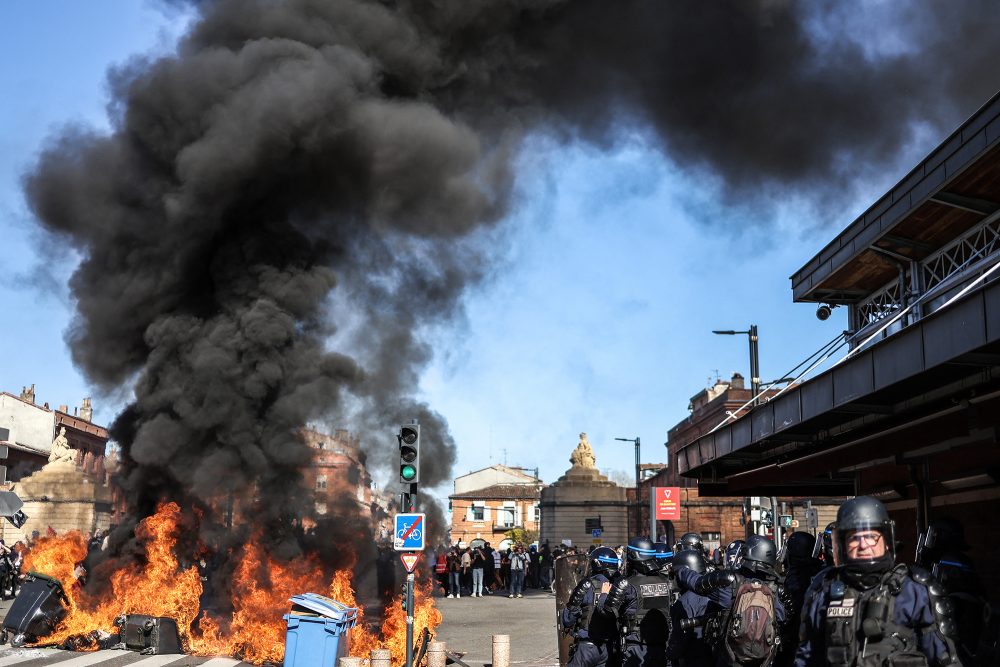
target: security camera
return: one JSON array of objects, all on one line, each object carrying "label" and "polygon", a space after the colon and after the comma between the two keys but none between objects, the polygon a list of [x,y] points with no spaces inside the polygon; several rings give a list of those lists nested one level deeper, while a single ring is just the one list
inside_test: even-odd
[{"label": "security camera", "polygon": [[821,321],[825,321],[831,316],[832,312],[832,307],[827,304],[821,304],[817,309],[816,313],[816,317]]}]

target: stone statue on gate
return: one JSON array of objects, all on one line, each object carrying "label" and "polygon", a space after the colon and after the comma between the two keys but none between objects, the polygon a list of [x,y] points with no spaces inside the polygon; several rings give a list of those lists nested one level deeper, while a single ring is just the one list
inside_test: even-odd
[{"label": "stone statue on gate", "polygon": [[581,433],[579,442],[577,446],[571,454],[570,461],[573,466],[593,469],[596,468],[596,458],[593,450],[588,440],[586,433]]},{"label": "stone statue on gate", "polygon": [[60,427],[59,433],[53,441],[51,445],[48,461],[49,465],[63,465],[68,464],[75,465],[77,455],[77,451],[71,448],[65,435],[66,431],[65,427]]}]

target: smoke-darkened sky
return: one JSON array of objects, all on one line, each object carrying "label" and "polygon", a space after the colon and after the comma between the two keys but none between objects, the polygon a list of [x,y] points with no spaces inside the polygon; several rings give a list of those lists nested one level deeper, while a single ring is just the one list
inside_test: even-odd
[{"label": "smoke-darkened sky", "polygon": [[[590,431],[602,467],[622,468],[610,438],[640,434],[651,447],[645,460],[662,460],[658,445],[709,374],[743,368],[742,340],[705,339],[705,331],[757,322],[762,328],[765,375],[778,373],[837,332],[801,309],[790,319],[786,276],[1000,86],[986,3],[915,3],[899,8],[865,3],[680,3],[571,1],[498,2],[222,1],[159,13],[149,7],[119,16],[101,2],[82,15],[24,8],[7,26],[9,56],[0,84],[16,104],[6,110],[3,223],[18,255],[4,285],[12,320],[3,335],[8,345],[36,351],[0,362],[8,391],[36,381],[44,401],[72,402],[65,392],[112,392],[97,404],[107,422],[126,402],[132,405],[121,425],[136,463],[133,484],[154,493],[174,485],[200,497],[216,492],[221,470],[234,490],[264,479],[281,495],[304,454],[292,435],[295,425],[326,418],[371,434],[418,415],[429,435],[423,463],[427,482],[448,482],[457,441],[460,473],[505,458],[556,477],[579,431]],[[27,312],[29,286],[56,284],[53,294]],[[71,247],[54,272],[33,274],[32,267]],[[390,460],[391,440],[370,442],[374,462]],[[38,379],[42,359],[59,359],[48,385]],[[25,173],[23,202],[16,182]]]}]

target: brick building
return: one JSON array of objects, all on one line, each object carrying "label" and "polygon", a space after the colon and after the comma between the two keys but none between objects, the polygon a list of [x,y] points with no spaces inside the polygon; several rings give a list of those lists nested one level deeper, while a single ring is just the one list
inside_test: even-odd
[{"label": "brick building", "polygon": [[[729,381],[718,379],[714,385],[699,392],[692,397],[689,406],[690,415],[669,429],[667,446],[670,463],[667,467],[642,482],[644,499],[649,497],[652,487],[680,487],[680,505],[681,517],[679,521],[659,521],[657,527],[658,537],[670,543],[686,532],[697,532],[701,534],[706,545],[712,549],[727,544],[735,539],[744,539],[747,532],[746,519],[744,509],[747,498],[743,496],[714,496],[699,492],[697,480],[679,475],[676,463],[677,451],[711,431],[725,419],[728,414],[744,406],[752,397],[751,389],[745,386],[744,376],[735,372]],[[818,511],[818,525],[821,529],[834,519],[839,501],[826,498],[779,498],[779,512],[791,516],[800,522],[800,530],[806,530],[806,509],[811,506]],[[649,505],[643,503],[643,526],[649,526]]]},{"label": "brick building", "polygon": [[35,386],[23,388],[19,396],[6,392],[0,392],[0,443],[8,448],[8,458],[1,462],[6,468],[6,478],[0,481],[16,482],[38,470],[47,463],[52,443],[62,427],[66,429],[65,436],[70,447],[77,452],[77,466],[104,482],[106,473],[104,465],[109,434],[106,428],[92,422],[93,411],[90,398],[83,398],[82,407],[74,408],[72,415],[65,404],[53,410],[47,402],[40,405],[35,402]]},{"label": "brick building", "polygon": [[332,435],[310,428],[302,429],[303,439],[314,451],[313,463],[303,470],[304,483],[314,491],[316,515],[321,516],[337,512],[337,507],[349,502],[363,515],[371,514],[376,540],[387,540],[391,537],[390,514],[391,496],[377,490],[366,467],[366,458],[360,447],[360,437],[344,429],[336,429]]},{"label": "brick building", "polygon": [[[3,489],[13,491],[25,502],[22,509],[28,520],[19,528],[0,521],[0,536],[9,542],[27,539],[33,532],[78,530],[86,534],[108,528],[116,521],[116,511],[125,505],[119,490],[111,484],[105,465],[109,435],[107,429],[92,422],[93,411],[90,399],[84,399],[82,405],[71,413],[65,404],[53,410],[48,403],[36,404],[35,389],[34,385],[22,389],[19,396],[0,391],[0,443],[7,448],[7,457],[4,461]],[[49,465],[49,456],[58,437],[60,446],[68,446],[76,457]]]},{"label": "brick building", "polygon": [[473,540],[480,539],[487,541],[495,548],[507,547],[506,533],[514,528],[522,528],[528,532],[538,532],[540,520],[539,507],[540,491],[544,485],[537,477],[528,475],[517,469],[499,464],[455,478],[455,491],[449,498],[452,518],[450,538],[451,542],[466,545]]},{"label": "brick building", "polygon": [[[912,560],[920,535],[933,520],[949,518],[964,522],[968,557],[975,563],[984,594],[996,610],[1000,609],[1000,553],[996,550],[997,517],[1000,512],[1000,232],[1000,97],[998,93],[825,245],[791,277],[792,300],[814,304],[825,318],[835,306],[847,321],[832,325],[833,331],[847,329],[833,341],[839,345],[836,361],[723,427],[684,446],[673,458],[681,474],[698,480],[700,489],[717,493],[776,495],[803,488],[830,495],[854,493],[881,497],[896,525],[894,538],[905,546],[897,552],[901,559]],[[996,625],[983,636],[1000,637]]]}]

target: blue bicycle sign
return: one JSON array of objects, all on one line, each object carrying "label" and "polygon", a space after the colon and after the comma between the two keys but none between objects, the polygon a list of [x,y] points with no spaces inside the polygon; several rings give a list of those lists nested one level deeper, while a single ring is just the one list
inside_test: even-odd
[{"label": "blue bicycle sign", "polygon": [[394,550],[401,551],[421,551],[425,549],[425,536],[426,532],[425,519],[425,513],[413,513],[411,514],[395,514],[394,529]]}]

